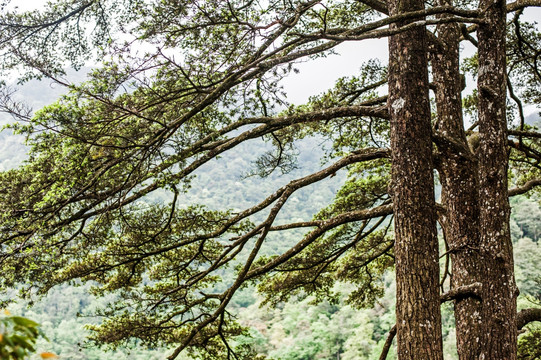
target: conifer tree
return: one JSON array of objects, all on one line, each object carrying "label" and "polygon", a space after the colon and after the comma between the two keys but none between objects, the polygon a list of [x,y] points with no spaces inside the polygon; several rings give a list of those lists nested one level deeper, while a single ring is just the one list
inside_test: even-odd
[{"label": "conifer tree", "polygon": [[[168,359],[175,359],[183,349],[199,350],[204,358],[255,358],[252,349],[232,346],[231,339],[247,332],[228,311],[232,298],[242,288],[253,283],[272,305],[301,292],[315,295],[318,300],[331,297],[335,282],[350,282],[356,286],[349,299],[355,306],[372,306],[382,292],[381,275],[395,267],[397,276],[397,327],[391,330],[381,358],[385,358],[396,332],[399,359],[442,358],[439,303],[454,300],[459,358],[516,358],[516,330],[536,318],[536,309],[516,314],[516,291],[510,238],[508,197],[533,191],[541,184],[539,130],[525,125],[523,104],[538,104],[541,97],[541,36],[535,25],[522,21],[524,8],[541,5],[538,0],[521,0],[509,4],[484,0],[479,3],[441,0],[429,6],[416,0],[383,2],[379,0],[271,1],[238,0],[212,1],[58,0],[39,12],[20,13],[2,5],[0,47],[4,74],[19,70],[21,82],[38,76],[64,86],[70,91],[55,103],[34,113],[11,97],[12,90],[3,85],[0,107],[20,120],[12,129],[27,136],[30,156],[20,168],[0,173],[0,260],[2,287],[21,285],[44,292],[57,284],[74,281],[94,281],[96,294],[119,293],[121,301],[103,314],[106,320],[94,328],[98,343],[119,344],[135,338],[145,345],[175,346]],[[198,170],[226,153],[238,153],[239,145],[261,139],[273,148],[258,158],[249,174],[265,177],[295,168],[295,140],[312,136],[327,141],[326,165],[279,188],[262,191],[261,197],[245,209],[213,208],[181,202]],[[389,67],[376,60],[363,64],[359,75],[338,80],[334,87],[301,105],[290,105],[279,87],[298,62],[329,55],[342,43],[377,38],[389,38]],[[349,173],[335,199],[310,219],[285,220],[279,216],[297,191],[320,183],[342,169]],[[83,84],[70,84],[64,77],[67,65],[79,68],[91,57],[100,61]],[[295,237],[294,245],[272,256],[265,256],[261,250],[282,233]],[[469,71],[477,80],[477,91],[462,98],[465,78],[461,71]],[[478,46],[478,54],[468,59],[459,59],[461,41]],[[447,250],[438,253],[435,221],[441,225]],[[443,186],[440,203],[434,201],[434,170]],[[473,117],[471,126],[465,124],[464,112]],[[440,256],[444,270],[437,276]],[[394,216],[394,232],[388,230]],[[166,201],[155,202],[156,194]]]}]

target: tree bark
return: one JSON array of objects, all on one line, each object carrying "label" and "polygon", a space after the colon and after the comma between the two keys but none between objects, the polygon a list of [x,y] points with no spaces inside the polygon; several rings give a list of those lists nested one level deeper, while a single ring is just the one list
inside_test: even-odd
[{"label": "tree bark", "polygon": [[524,327],[531,322],[537,321],[540,322],[541,320],[541,308],[527,308],[529,309],[524,309],[517,313],[517,330],[521,330]]},{"label": "tree bark", "polygon": [[479,102],[479,125],[480,145],[479,149],[480,209],[480,249],[482,256],[486,257],[482,295],[483,299],[482,314],[484,329],[479,360],[500,359],[512,360],[517,358],[517,332],[516,301],[517,291],[514,277],[512,248],[509,225],[510,208],[508,198],[507,168],[508,164],[506,115],[506,58],[505,43],[506,17],[505,2],[501,0],[480,0],[479,6],[486,20],[486,24],[480,24],[478,31],[478,47],[479,65],[478,80]]},{"label": "tree bark", "polygon": [[[478,166],[477,159],[468,146],[463,121],[461,92],[463,87],[459,67],[459,41],[461,34],[459,25],[455,23],[437,25],[438,39],[443,47],[431,55],[437,112],[436,130],[440,141],[437,142],[441,160],[437,167],[439,172],[442,189],[442,202],[447,210],[442,223],[442,227],[448,247],[448,252],[451,259],[451,289],[456,289],[480,281],[482,270],[479,248],[479,202],[477,170]],[[478,298],[468,297],[455,300],[455,321],[458,355],[461,360],[478,359],[481,327],[481,303]],[[438,5],[452,5],[453,0],[439,0]]]},{"label": "tree bark", "polygon": [[[428,89],[427,45],[425,28],[420,26],[391,37],[389,43],[389,97],[388,101],[391,129],[392,171],[392,189],[395,230],[395,252],[397,295],[396,315],[397,319],[397,352],[399,360],[430,359],[443,360],[439,292],[438,246],[436,232],[436,212],[434,194],[431,129]],[[424,8],[424,2],[419,0],[409,0],[403,1],[391,0],[389,4],[390,16]],[[393,28],[407,24],[403,23],[392,24]]]}]

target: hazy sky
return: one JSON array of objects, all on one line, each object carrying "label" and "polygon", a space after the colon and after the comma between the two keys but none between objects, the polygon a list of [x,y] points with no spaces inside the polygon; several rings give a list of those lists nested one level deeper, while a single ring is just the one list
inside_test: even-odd
[{"label": "hazy sky", "polygon": [[303,103],[307,100],[309,96],[318,94],[332,87],[336,80],[340,77],[359,74],[359,69],[362,64],[370,59],[379,58],[385,64],[387,63],[388,51],[387,40],[370,40],[366,41],[345,43],[338,46],[337,50],[338,54],[309,61],[298,65],[299,73],[292,73],[283,82],[285,88],[288,94],[289,101],[296,104]]}]

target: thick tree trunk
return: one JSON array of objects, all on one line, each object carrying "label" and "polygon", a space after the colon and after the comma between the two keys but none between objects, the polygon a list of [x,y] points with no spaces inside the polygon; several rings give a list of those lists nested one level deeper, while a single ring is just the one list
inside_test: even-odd
[{"label": "thick tree trunk", "polygon": [[[418,27],[391,37],[389,44],[390,53],[389,72],[389,110],[391,122],[392,176],[393,207],[395,219],[395,251],[397,294],[397,332],[398,360],[427,359],[443,360],[439,292],[438,244],[436,234],[436,219],[434,193],[431,130],[428,90],[427,50],[425,27]],[[424,8],[424,1],[416,0],[397,1],[393,0],[388,3],[391,15]],[[393,27],[404,25],[399,23]]]},{"label": "thick tree trunk", "polygon": [[510,206],[508,201],[507,174],[508,155],[507,149],[506,102],[506,63],[505,40],[506,21],[505,2],[501,0],[481,0],[479,6],[487,23],[479,25],[478,36],[479,75],[478,73],[480,143],[479,154],[481,254],[486,258],[485,279],[483,283],[483,309],[482,314],[484,327],[480,359],[516,360],[517,350],[516,298],[517,292],[514,277],[512,248],[509,225]]},{"label": "thick tree trunk", "polygon": [[[461,33],[458,23],[441,24],[437,28],[438,38],[445,49],[433,52],[431,56],[437,108],[437,142],[441,160],[438,166],[442,188],[442,202],[447,210],[442,222],[442,226],[448,247],[448,252],[451,259],[451,288],[454,289],[481,281],[482,268],[479,250],[479,202],[477,170],[478,166],[476,157],[469,149],[464,129],[461,98],[462,84],[459,68],[459,40]],[[455,300],[455,318],[458,356],[462,360],[478,358],[481,326],[481,301],[471,297]],[[438,5],[452,5],[452,0],[440,0]]]}]

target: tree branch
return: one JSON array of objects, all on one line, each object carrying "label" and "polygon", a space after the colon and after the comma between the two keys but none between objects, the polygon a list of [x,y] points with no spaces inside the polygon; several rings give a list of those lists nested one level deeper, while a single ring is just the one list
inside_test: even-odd
[{"label": "tree branch", "polygon": [[541,184],[541,179],[534,179],[527,182],[523,185],[522,186],[513,188],[508,191],[509,196],[514,196],[523,194],[529,191],[535,187],[540,186]]},{"label": "tree branch", "polygon": [[522,144],[517,141],[509,140],[508,143],[509,146],[516,149],[516,150],[520,151],[527,157],[531,159],[534,159],[538,161],[541,161],[541,152],[537,151],[537,150],[530,147],[523,143]]},{"label": "tree branch", "polygon": [[364,209],[341,214],[327,220],[322,221],[316,229],[306,235],[301,241],[278,257],[274,258],[266,264],[254,269],[250,270],[246,277],[247,280],[257,277],[275,268],[288,260],[300,252],[324,233],[342,224],[390,215],[392,214],[392,205],[383,205],[370,209]]},{"label": "tree branch", "polygon": [[[96,2],[97,1],[93,0],[84,4],[80,7],[73,10],[65,15],[58,18],[52,21],[44,23],[30,24],[26,25],[21,23],[18,24],[16,23],[0,22],[0,27],[6,27],[18,29],[37,29],[41,30],[50,27],[57,26],[62,23],[74,16],[79,15]],[[3,39],[2,42],[6,42]]]},{"label": "tree branch", "polygon": [[517,313],[517,329],[520,330],[525,326],[530,323],[536,321],[541,321],[541,308],[531,308],[527,309],[524,309]]},{"label": "tree branch", "polygon": [[397,328],[396,323],[390,330],[386,340],[379,358],[379,360],[384,360],[386,359],[392,343],[397,331]]},{"label": "tree branch", "polygon": [[445,293],[440,296],[440,302],[442,303],[447,302],[453,300],[458,300],[472,297],[481,300],[481,290],[482,284],[478,282],[472,284],[459,287],[451,290]]},{"label": "tree branch", "polygon": [[[389,36],[411,29],[413,27],[452,22],[464,22],[483,23],[484,20],[480,18],[478,10],[466,10],[457,8],[452,6],[438,6],[422,10],[418,10],[387,17],[358,27],[353,29],[347,29],[341,28],[329,29],[325,32],[317,32],[309,34],[294,34],[303,38],[314,39],[328,39],[341,42],[348,40],[359,40]],[[413,21],[417,19],[419,20],[394,29],[385,28],[376,30],[388,25],[409,20]],[[436,19],[426,19],[426,15],[451,14],[457,17],[452,17]]]},{"label": "tree branch", "polygon": [[[526,7],[537,7],[541,6],[541,0],[517,0],[516,2],[510,3],[506,5],[506,10],[508,13],[522,9]],[[478,24],[474,24],[467,27],[466,30],[463,30],[463,34],[467,34],[475,32],[478,28]],[[467,39],[466,35],[463,39]],[[475,42],[474,45],[476,45]]]},{"label": "tree branch", "polygon": [[531,138],[541,138],[541,134],[540,132],[530,131],[512,130],[508,130],[508,135],[515,136],[519,136]]},{"label": "tree branch", "polygon": [[526,7],[541,7],[541,0],[517,0],[516,2],[510,3],[506,5],[507,9],[507,12],[511,12],[522,9]]},{"label": "tree branch", "polygon": [[388,6],[386,2],[385,1],[375,0],[360,0],[358,1],[366,5],[367,5],[373,9],[384,14],[388,15]]}]

